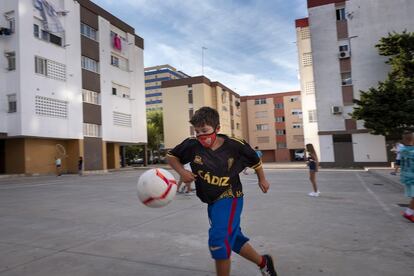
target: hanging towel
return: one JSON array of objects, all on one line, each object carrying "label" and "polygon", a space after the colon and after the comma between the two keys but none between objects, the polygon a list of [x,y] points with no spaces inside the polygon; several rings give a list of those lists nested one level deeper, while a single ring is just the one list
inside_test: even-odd
[{"label": "hanging towel", "polygon": [[113,44],[114,48],[118,50],[122,50],[121,42],[121,38],[116,34],[115,33],[113,40]]},{"label": "hanging towel", "polygon": [[46,0],[33,0],[33,4],[35,8],[39,10],[42,17],[43,21],[42,20],[44,30],[52,33],[63,33],[64,31],[59,19],[58,16],[64,13],[60,12],[56,11],[56,10],[52,4],[51,4]]}]

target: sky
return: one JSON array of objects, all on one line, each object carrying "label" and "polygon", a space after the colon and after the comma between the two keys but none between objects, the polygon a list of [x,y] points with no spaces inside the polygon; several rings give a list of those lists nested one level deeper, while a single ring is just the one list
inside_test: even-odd
[{"label": "sky", "polygon": [[[218,81],[241,95],[251,95],[273,93],[299,90],[298,69],[295,26],[295,19],[307,17],[306,0],[92,0],[97,4],[135,28],[135,33],[144,39],[144,63],[146,67],[155,65],[168,64],[191,76],[198,76],[202,74],[204,68],[204,75],[212,81]],[[202,65],[202,52],[204,52],[204,67]],[[202,51],[202,47],[208,48]]]}]

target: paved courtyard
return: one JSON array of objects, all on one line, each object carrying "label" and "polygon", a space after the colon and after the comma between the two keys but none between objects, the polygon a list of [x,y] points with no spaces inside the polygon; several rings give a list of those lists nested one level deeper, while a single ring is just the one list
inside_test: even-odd
[{"label": "paved courtyard", "polygon": [[[126,171],[99,175],[0,179],[0,276],[95,275],[178,275],[183,276],[214,275],[214,265],[210,258],[207,246],[207,233],[208,225],[206,207],[194,196],[177,195],[176,199],[167,207],[160,209],[150,209],[137,202],[135,189],[136,181],[142,171]],[[251,243],[261,252],[270,252],[275,258],[279,275],[341,275],[414,276],[414,224],[404,221],[399,214],[404,209],[397,205],[409,202],[403,196],[401,187],[364,171],[323,171],[318,174],[322,195],[319,199],[307,197],[310,187],[306,170],[265,170],[272,186],[268,194],[262,194],[256,184],[254,175],[242,176],[246,196],[242,224],[245,234],[251,238]],[[260,275],[256,266],[233,254],[231,275]]]}]

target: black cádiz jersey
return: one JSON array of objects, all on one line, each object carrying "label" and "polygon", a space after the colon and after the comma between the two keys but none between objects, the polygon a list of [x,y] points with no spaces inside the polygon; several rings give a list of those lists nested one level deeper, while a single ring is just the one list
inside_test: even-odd
[{"label": "black c\u00e1diz jersey", "polygon": [[257,170],[261,165],[261,161],[254,150],[243,140],[238,139],[219,134],[218,136],[224,139],[224,143],[219,148],[214,151],[201,145],[196,138],[188,138],[167,153],[168,155],[179,159],[182,164],[190,163],[192,172],[197,175],[195,180],[197,195],[202,201],[209,204],[214,202],[219,199],[224,198],[240,197],[243,195],[241,182],[238,174],[246,167],[250,167]]}]

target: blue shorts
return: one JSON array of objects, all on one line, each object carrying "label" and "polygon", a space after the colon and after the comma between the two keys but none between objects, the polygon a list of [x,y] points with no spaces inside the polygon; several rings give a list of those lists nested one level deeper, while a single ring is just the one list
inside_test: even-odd
[{"label": "blue shorts", "polygon": [[224,198],[208,205],[208,216],[210,221],[209,238],[208,245],[213,259],[229,259],[232,250],[233,251],[239,254],[242,247],[249,239],[242,234],[240,226],[240,220],[243,204],[243,197],[237,198]]},{"label": "blue shorts", "polygon": [[316,164],[316,162],[314,161],[310,161],[308,165],[309,165],[309,170],[312,171],[317,171]]},{"label": "blue shorts", "polygon": [[395,165],[396,165],[400,166],[401,164],[401,160],[397,159],[395,163]]}]

